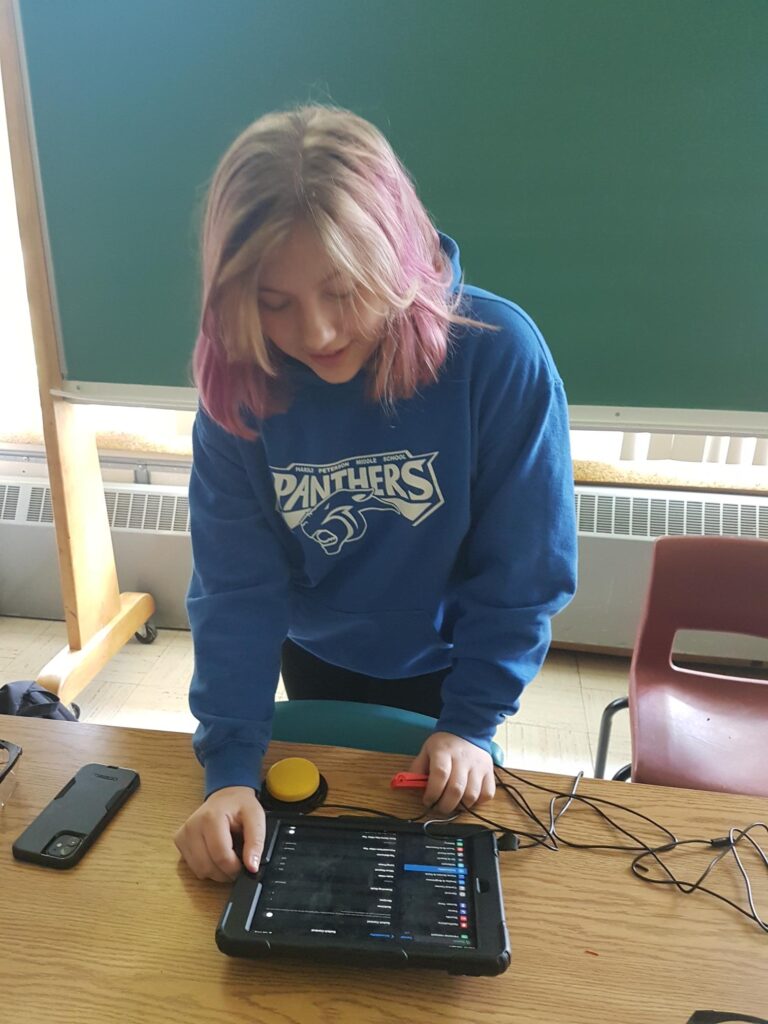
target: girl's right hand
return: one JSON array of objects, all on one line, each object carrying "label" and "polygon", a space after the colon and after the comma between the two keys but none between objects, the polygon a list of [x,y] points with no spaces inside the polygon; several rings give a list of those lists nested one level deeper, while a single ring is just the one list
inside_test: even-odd
[{"label": "girl's right hand", "polygon": [[[233,786],[216,791],[194,812],[173,838],[184,860],[199,879],[209,878],[219,882],[231,882],[238,876],[244,863],[250,871],[256,871],[263,851],[266,830],[265,813],[252,788]],[[242,838],[242,864],[235,850],[234,837]]]}]

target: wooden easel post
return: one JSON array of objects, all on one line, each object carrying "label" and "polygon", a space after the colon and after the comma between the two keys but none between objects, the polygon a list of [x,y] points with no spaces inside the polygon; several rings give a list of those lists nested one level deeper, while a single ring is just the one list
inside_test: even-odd
[{"label": "wooden easel post", "polygon": [[20,23],[15,0],[0,0],[0,56],[12,167],[34,343],[68,644],[40,672],[36,681],[69,702],[154,613],[154,599],[147,593],[120,593],[94,432],[83,421],[81,408],[51,394],[63,385],[41,199],[38,192],[34,142],[20,37]]}]

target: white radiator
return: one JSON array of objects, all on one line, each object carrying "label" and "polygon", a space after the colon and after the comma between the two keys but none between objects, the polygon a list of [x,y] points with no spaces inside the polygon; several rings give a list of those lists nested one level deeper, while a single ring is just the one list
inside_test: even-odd
[{"label": "white radiator", "polygon": [[[121,591],[150,592],[155,599],[158,611],[152,622],[162,628],[188,628],[184,599],[191,572],[191,553],[187,491],[186,486],[106,483],[105,494]],[[0,476],[0,614],[37,618],[63,619],[50,492],[47,480]]]},{"label": "white radiator", "polygon": [[[573,602],[552,622],[555,642],[632,651],[649,574],[653,541],[663,535],[694,535],[746,537],[768,539],[768,498],[709,493],[630,488],[578,486],[575,493],[579,541],[579,587]],[[680,632],[675,643],[675,653],[751,660],[768,663],[768,641],[750,637]]]},{"label": "white radiator", "polygon": [[[647,582],[653,539],[663,535],[720,535],[768,538],[768,498],[621,488],[582,486],[575,488],[580,557],[579,590],[571,605],[554,620],[554,640],[559,643],[631,650]],[[156,625],[170,628],[187,628],[184,597],[190,574],[189,512],[185,485],[104,484],[121,590],[152,592],[157,604]],[[0,476],[0,614],[62,619],[50,494],[46,479]],[[726,646],[720,637],[682,636],[677,646],[685,653],[768,660],[768,643],[756,639],[729,637]]]}]

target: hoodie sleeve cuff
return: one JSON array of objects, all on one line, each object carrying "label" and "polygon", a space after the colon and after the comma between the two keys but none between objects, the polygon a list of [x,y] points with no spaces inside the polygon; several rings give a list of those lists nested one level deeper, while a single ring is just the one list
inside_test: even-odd
[{"label": "hoodie sleeve cuff", "polygon": [[466,717],[456,718],[448,712],[443,714],[435,726],[435,731],[448,732],[472,743],[488,753],[492,753],[492,743],[497,727],[496,722],[484,728],[475,723],[471,727],[467,724]]},{"label": "hoodie sleeve cuff", "polygon": [[208,754],[205,761],[205,799],[218,790],[232,786],[241,786],[260,791],[263,753],[258,747],[252,747],[234,743],[223,746]]}]

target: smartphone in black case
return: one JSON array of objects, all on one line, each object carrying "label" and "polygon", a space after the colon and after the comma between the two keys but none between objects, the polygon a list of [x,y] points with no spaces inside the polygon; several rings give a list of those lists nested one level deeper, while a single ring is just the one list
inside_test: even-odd
[{"label": "smartphone in black case", "polygon": [[79,862],[109,821],[133,792],[138,788],[140,779],[137,772],[121,767],[96,764],[87,764],[78,771],[13,844],[12,851],[15,858],[58,869],[70,868]]}]

